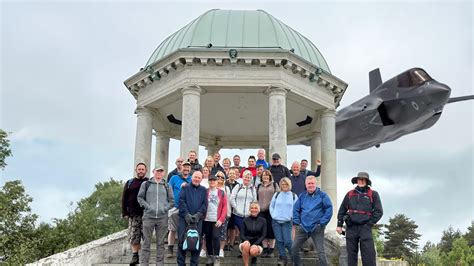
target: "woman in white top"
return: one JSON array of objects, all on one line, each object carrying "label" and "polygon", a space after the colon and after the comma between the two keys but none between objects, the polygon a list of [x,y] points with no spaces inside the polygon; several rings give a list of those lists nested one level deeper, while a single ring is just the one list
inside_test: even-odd
[{"label": "woman in white top", "polygon": [[231,198],[231,205],[233,209],[232,213],[234,214],[234,223],[241,233],[243,229],[243,222],[244,218],[250,215],[249,207],[251,202],[257,201],[257,194],[255,188],[251,183],[253,176],[251,171],[245,170],[242,175],[242,184],[238,184],[232,191]]}]

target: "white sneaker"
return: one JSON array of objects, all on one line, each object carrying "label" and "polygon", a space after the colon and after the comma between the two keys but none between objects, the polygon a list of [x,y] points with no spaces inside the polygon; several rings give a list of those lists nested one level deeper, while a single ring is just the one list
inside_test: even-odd
[{"label": "white sneaker", "polygon": [[201,248],[200,257],[206,258],[204,257],[207,257],[207,253],[206,250],[202,249]]},{"label": "white sneaker", "polygon": [[220,249],[219,253],[219,257],[223,258],[224,256],[224,250],[222,249]]}]

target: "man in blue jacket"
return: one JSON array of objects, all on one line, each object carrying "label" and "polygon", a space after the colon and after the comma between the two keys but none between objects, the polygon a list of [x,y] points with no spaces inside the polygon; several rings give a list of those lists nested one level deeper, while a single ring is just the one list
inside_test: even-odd
[{"label": "man in blue jacket", "polygon": [[[198,231],[202,233],[202,221],[204,220],[207,210],[208,201],[207,196],[207,189],[200,185],[202,178],[202,173],[199,171],[195,171],[192,175],[192,180],[191,184],[186,185],[181,189],[179,197],[179,214],[178,237],[179,242],[178,247],[177,261],[178,265],[186,265],[185,263],[186,251],[183,250],[183,242],[184,240],[186,227],[190,224],[197,224]],[[199,261],[199,256],[200,250],[195,251],[191,251],[191,258],[190,265],[198,265]]]},{"label": "man in blue jacket", "polygon": [[292,248],[293,265],[301,265],[299,250],[307,239],[311,238],[318,253],[319,263],[315,265],[328,265],[324,247],[324,231],[332,216],[332,204],[327,194],[316,187],[316,176],[308,176],[305,181],[306,191],[300,194],[298,200],[295,202],[293,210],[293,223],[295,226],[295,237]]}]

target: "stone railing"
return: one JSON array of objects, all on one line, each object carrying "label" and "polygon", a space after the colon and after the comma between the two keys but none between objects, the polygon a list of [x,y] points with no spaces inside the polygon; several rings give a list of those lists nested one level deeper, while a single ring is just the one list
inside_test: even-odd
[{"label": "stone railing", "polygon": [[122,231],[118,232],[99,239],[82,245],[48,257],[27,265],[80,265],[89,265],[98,263],[111,262],[114,257],[124,255],[129,247],[127,243],[127,229]]}]

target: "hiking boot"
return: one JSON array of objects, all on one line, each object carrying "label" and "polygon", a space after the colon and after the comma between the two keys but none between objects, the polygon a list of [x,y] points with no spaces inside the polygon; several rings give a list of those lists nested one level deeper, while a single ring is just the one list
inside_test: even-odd
[{"label": "hiking boot", "polygon": [[263,250],[261,254],[261,257],[264,258],[268,258],[268,248],[263,248]]},{"label": "hiking boot", "polygon": [[287,265],[287,257],[280,256],[277,262],[277,265]]},{"label": "hiking boot", "polygon": [[269,258],[273,258],[274,256],[274,248],[268,248],[267,251],[267,256],[265,257]]},{"label": "hiking boot", "polygon": [[130,261],[130,265],[134,265],[139,264],[139,257],[138,253],[134,253],[132,257],[132,260]]},{"label": "hiking boot", "polygon": [[251,265],[252,266],[256,266],[257,264],[257,258],[256,257],[252,257],[251,262],[250,266]]},{"label": "hiking boot", "polygon": [[173,256],[173,248],[172,247],[168,247],[167,254],[166,253],[166,258],[172,258]]}]

